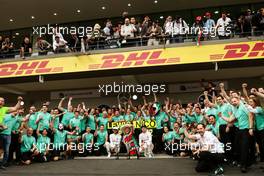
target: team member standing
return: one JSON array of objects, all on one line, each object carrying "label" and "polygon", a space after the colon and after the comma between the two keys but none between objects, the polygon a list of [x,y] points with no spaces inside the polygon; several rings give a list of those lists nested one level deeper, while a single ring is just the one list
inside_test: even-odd
[{"label": "team member standing", "polygon": [[247,167],[252,164],[252,163],[254,159],[254,151],[252,150],[255,146],[250,146],[250,142],[252,137],[253,137],[253,115],[249,113],[248,109],[245,106],[241,100],[237,97],[233,97],[231,100],[233,107],[233,114],[230,118],[222,116],[222,113],[219,113],[219,117],[226,121],[230,123],[236,121],[237,119],[238,123],[238,127],[239,129],[236,136],[239,140],[238,139],[239,152],[241,168],[241,172],[245,173],[246,171],[247,173]]}]

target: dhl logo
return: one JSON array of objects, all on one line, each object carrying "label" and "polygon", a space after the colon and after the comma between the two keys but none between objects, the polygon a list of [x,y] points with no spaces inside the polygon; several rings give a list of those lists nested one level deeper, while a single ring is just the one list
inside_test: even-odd
[{"label": "dhl logo", "polygon": [[43,61],[31,61],[20,63],[13,63],[1,64],[0,67],[0,77],[9,76],[20,76],[36,74],[45,74],[53,72],[61,72],[63,71],[63,67],[48,67],[48,65],[49,61],[45,60]]},{"label": "dhl logo", "polygon": [[255,57],[264,56],[264,42],[257,42],[259,43],[255,43],[255,45],[251,47],[250,45],[246,44],[236,44],[226,45],[224,48],[224,50],[227,50],[225,54],[218,54],[210,55],[210,59],[212,60],[225,59],[230,59],[234,58],[234,59],[238,58],[249,57]]},{"label": "dhl logo", "polygon": [[104,62],[101,64],[91,64],[87,67],[90,69],[105,69],[116,68],[141,66],[145,65],[146,66],[154,65],[158,65],[181,62],[179,57],[173,58],[161,58],[162,51],[158,51],[152,51],[138,52],[134,52],[130,53],[127,57],[123,54],[117,54],[107,55],[103,56],[101,60]]}]

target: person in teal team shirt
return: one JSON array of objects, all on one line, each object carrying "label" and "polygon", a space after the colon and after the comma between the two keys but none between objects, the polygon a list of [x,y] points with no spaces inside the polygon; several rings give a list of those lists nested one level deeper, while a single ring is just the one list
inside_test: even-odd
[{"label": "person in teal team shirt", "polygon": [[70,97],[68,102],[68,106],[67,109],[64,109],[62,105],[64,100],[66,99],[64,98],[63,97],[59,103],[58,108],[58,109],[64,113],[63,117],[62,118],[61,123],[64,125],[65,129],[69,130],[69,124],[70,120],[74,117],[73,108],[72,103],[71,105],[72,97]]},{"label": "person in teal team shirt", "polygon": [[97,119],[97,122],[99,127],[101,127],[101,125],[103,125],[105,129],[105,131],[107,131],[108,123],[109,121],[107,111],[103,111],[102,115],[103,113],[102,118],[100,115]]},{"label": "person in teal team shirt", "polygon": [[39,162],[45,162],[50,160],[49,149],[50,144],[51,140],[50,139],[47,135],[48,133],[47,129],[43,129],[41,134],[38,129],[37,132],[38,137],[36,145],[37,151],[35,152],[36,158]]},{"label": "person in teal team shirt", "polygon": [[3,145],[4,155],[3,160],[1,164],[3,168],[8,165],[7,164],[9,155],[9,150],[11,142],[11,132],[17,121],[16,115],[18,114],[15,112],[5,115],[3,123],[2,123],[6,128],[0,132],[0,141]]},{"label": "person in teal team shirt", "polygon": [[59,129],[58,128],[60,122],[60,118],[58,118],[62,115],[60,114],[59,113],[59,109],[55,108],[54,110],[53,108],[52,114],[51,112],[53,126],[55,129]]},{"label": "person in teal team shirt", "polygon": [[82,139],[84,146],[84,156],[86,156],[92,153],[94,142],[94,136],[91,132],[91,128],[89,126],[87,127],[86,128],[86,132],[82,135]]},{"label": "person in teal team shirt", "polygon": [[256,134],[256,140],[259,146],[260,154],[260,161],[263,162],[264,162],[264,111],[263,107],[260,106],[260,102],[259,100],[255,98],[251,98],[250,100],[249,98],[249,105],[252,106],[248,108],[251,113],[253,113],[255,122]]},{"label": "person in teal team shirt", "polygon": [[42,111],[38,113],[36,124],[37,124],[40,131],[42,132],[43,129],[48,129],[50,128],[50,124],[52,120],[51,114],[47,112],[48,110],[48,109],[47,105],[43,105],[42,107]]},{"label": "person in teal team shirt", "polygon": [[21,132],[22,127],[23,129],[23,122],[27,121],[26,120],[23,115],[24,113],[24,109],[19,109],[15,118],[16,118],[16,122],[12,129],[11,138],[11,142],[9,150],[9,157],[8,161],[11,162],[12,162],[14,158],[13,157],[15,152],[15,162],[18,163],[20,162],[21,155],[20,150],[20,146],[19,139]]},{"label": "person in teal team shirt", "polygon": [[242,101],[240,101],[239,97],[234,97],[231,99],[232,107],[232,111],[233,113],[231,117],[224,117],[220,112],[218,116],[229,123],[233,123],[236,119],[238,122],[238,126],[239,130],[238,130],[236,138],[239,139],[237,145],[239,148],[240,154],[241,172],[245,173],[246,171],[247,173],[247,167],[251,165],[254,158],[254,153],[252,149],[255,149],[255,145],[251,145],[250,141],[252,140],[254,134],[253,133],[253,121],[254,115],[250,114],[248,110]]},{"label": "person in teal team shirt", "polygon": [[76,142],[80,139],[81,125],[81,118],[83,118],[79,116],[79,111],[75,111],[74,114],[74,118],[71,119],[69,125],[71,131],[75,131],[77,132],[73,135],[69,135],[67,136],[68,142]]},{"label": "person in teal team shirt", "polygon": [[37,136],[36,132],[38,125],[36,123],[38,115],[38,111],[37,113],[36,110],[35,106],[31,106],[29,110],[29,114],[26,115],[27,122],[27,126],[28,128],[32,128],[33,130],[33,135],[37,140]]},{"label": "person in teal team shirt", "polygon": [[126,115],[124,116],[124,120],[128,122],[130,122],[134,120],[134,116],[129,107],[126,112]]},{"label": "person in teal team shirt", "polygon": [[164,132],[162,136],[162,142],[165,144],[163,145],[165,150],[168,155],[172,155],[173,154],[172,152],[173,136],[173,132],[168,130],[170,129],[166,126],[162,129],[164,129]]},{"label": "person in teal team shirt", "polygon": [[91,128],[91,132],[93,135],[96,129],[96,122],[95,109],[91,109],[91,110],[88,116],[87,121],[87,126]]},{"label": "person in teal team shirt", "polygon": [[113,122],[117,122],[122,121],[124,120],[123,116],[120,115],[119,110],[117,110],[116,109],[115,114],[111,119]]},{"label": "person in teal team shirt", "polygon": [[53,160],[56,161],[59,159],[61,151],[62,152],[66,152],[67,148],[67,143],[66,139],[67,135],[73,135],[77,132],[76,131],[70,132],[66,130],[64,130],[64,127],[62,123],[60,123],[58,129],[55,129],[53,126],[52,128],[54,135],[53,149],[53,158],[54,156]]},{"label": "person in teal team shirt", "polygon": [[32,128],[28,128],[27,130],[27,134],[24,134],[21,138],[21,157],[22,163],[27,165],[31,164],[32,160],[33,155],[34,157],[34,153],[36,150],[36,141],[34,137],[32,136],[33,132],[33,130]]},{"label": "person in teal team shirt", "polygon": [[219,138],[219,125],[217,121],[216,120],[215,116],[213,115],[209,115],[209,123],[206,127],[206,130],[211,131],[212,131],[212,132],[215,136]]},{"label": "person in teal team shirt", "polygon": [[105,144],[108,140],[108,134],[106,130],[105,131],[105,127],[102,123],[99,128],[100,129],[96,131],[94,136],[97,137],[96,146],[95,144],[96,155],[100,155],[108,153],[106,151],[106,146]]}]

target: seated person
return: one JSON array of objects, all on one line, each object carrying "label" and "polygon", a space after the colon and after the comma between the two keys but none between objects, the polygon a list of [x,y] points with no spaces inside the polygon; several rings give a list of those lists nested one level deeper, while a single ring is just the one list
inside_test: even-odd
[{"label": "seated person", "polygon": [[111,156],[111,152],[115,152],[116,156],[116,160],[117,159],[119,158],[118,153],[119,155],[120,148],[121,138],[122,138],[120,134],[119,135],[118,127],[114,127],[113,129],[113,133],[111,134],[110,134],[109,138],[109,142],[106,142],[106,147],[108,154],[109,159]]},{"label": "seated person", "polygon": [[139,151],[140,153],[143,152],[145,157],[149,157],[149,158],[153,157],[153,153],[152,151],[154,147],[152,143],[152,134],[148,131],[146,126],[142,126],[142,128],[141,126],[142,132],[139,136],[139,148],[140,146]]},{"label": "seated person", "polygon": [[136,140],[133,135],[134,133],[134,129],[132,125],[130,124],[125,124],[125,125],[121,127],[121,129],[123,133],[123,143],[125,144],[127,151],[128,159],[130,159],[131,154],[135,154],[137,155],[137,159],[139,159],[139,153],[138,148],[139,148],[137,144]]},{"label": "seated person", "polygon": [[42,132],[42,134],[39,133],[39,129],[37,129],[37,135],[38,137],[36,146],[37,148],[35,155],[36,153],[36,157],[34,157],[38,160],[36,161],[44,162],[49,161],[49,151],[50,139],[47,135],[48,133],[47,129],[43,129]]},{"label": "seated person", "polygon": [[34,154],[35,156],[36,148],[36,141],[34,137],[32,136],[33,132],[33,130],[32,128],[28,128],[27,130],[27,134],[23,135],[21,138],[21,157],[22,163],[27,165],[31,164]]},{"label": "seated person", "polygon": [[94,136],[91,132],[91,127],[87,126],[89,127],[86,127],[86,132],[82,135],[82,139],[83,145],[84,156],[86,156],[90,154],[92,154],[93,147],[94,141]]},{"label": "seated person", "polygon": [[59,160],[60,157],[62,152],[66,155],[66,151],[68,151],[69,150],[66,142],[66,136],[68,135],[72,135],[76,133],[75,131],[71,132],[69,132],[66,130],[64,130],[64,128],[63,124],[59,124],[58,130],[53,127],[54,138],[53,147],[53,160],[55,161]]}]

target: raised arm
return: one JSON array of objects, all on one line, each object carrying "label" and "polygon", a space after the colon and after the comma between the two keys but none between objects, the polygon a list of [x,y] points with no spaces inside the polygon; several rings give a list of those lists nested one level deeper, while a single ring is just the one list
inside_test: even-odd
[{"label": "raised arm", "polygon": [[21,107],[21,103],[23,100],[23,99],[20,95],[17,99],[17,104],[13,107],[8,107],[8,113],[11,113],[16,111]]},{"label": "raised arm", "polygon": [[69,96],[68,106],[68,110],[72,105],[72,99],[74,98],[70,97]]},{"label": "raised arm", "polygon": [[60,111],[64,111],[64,108],[62,106],[63,102],[65,99],[66,98],[62,98],[59,103],[58,108]]},{"label": "raised arm", "polygon": [[249,102],[249,98],[247,89],[247,85],[248,87],[247,83],[243,83],[242,86],[242,91],[246,102],[248,103]]}]

